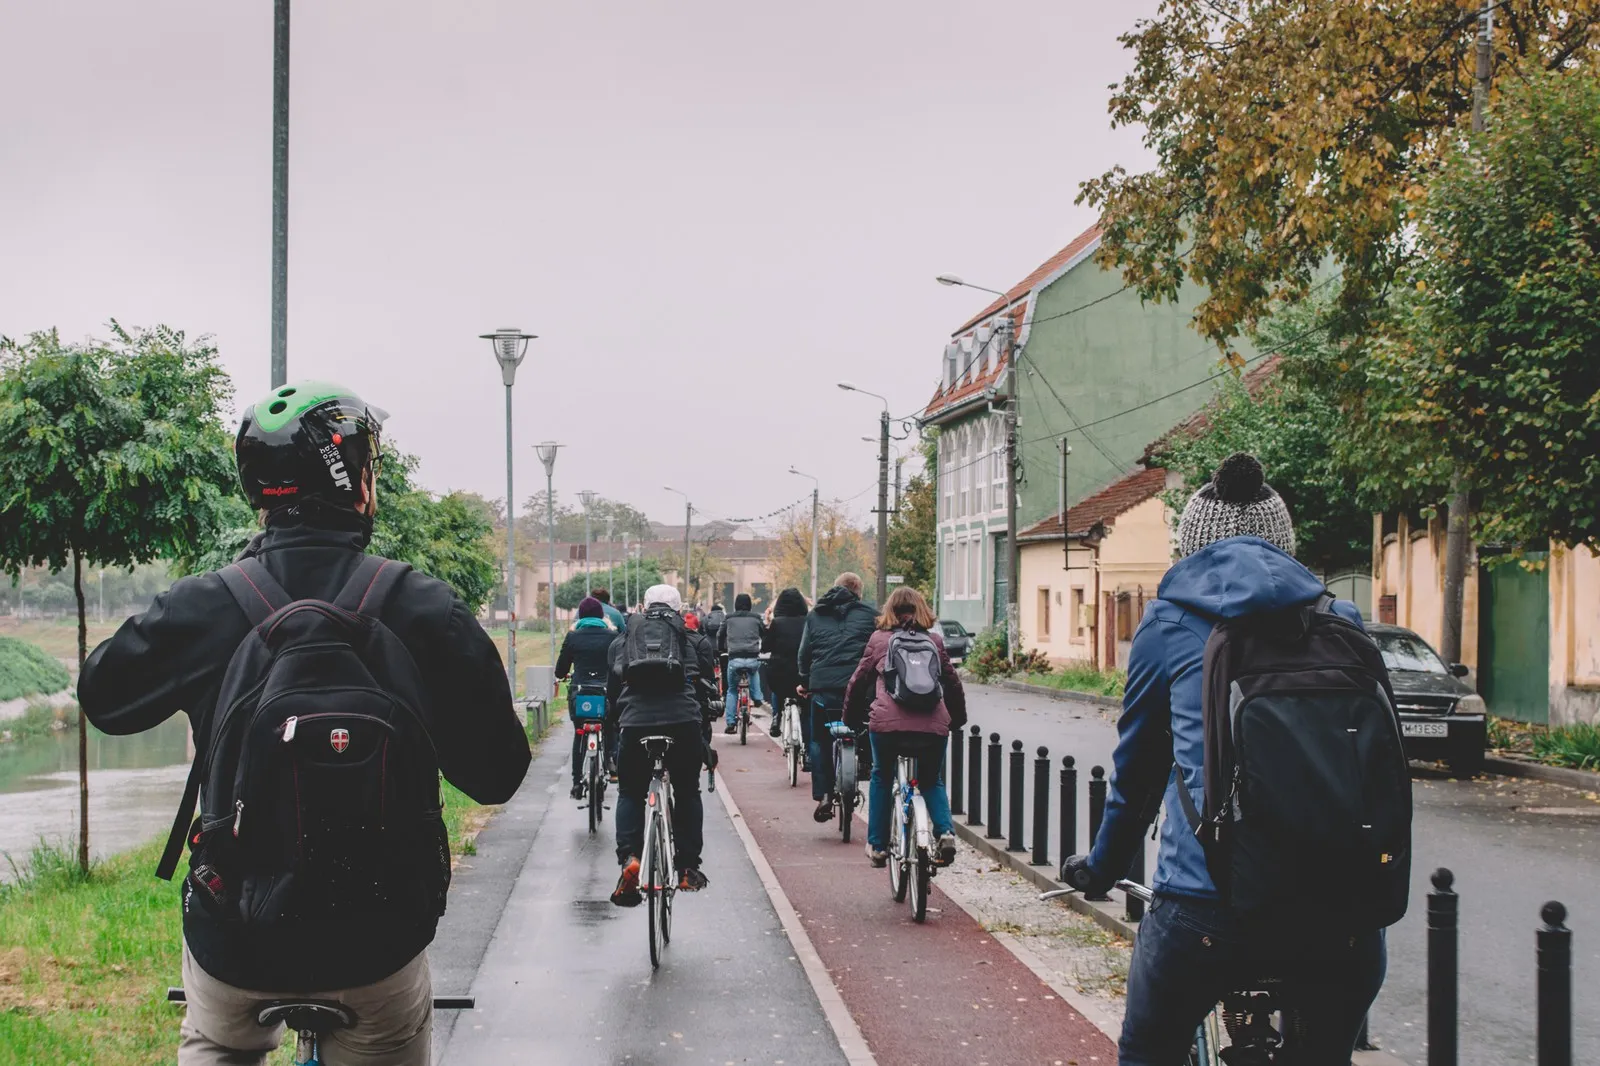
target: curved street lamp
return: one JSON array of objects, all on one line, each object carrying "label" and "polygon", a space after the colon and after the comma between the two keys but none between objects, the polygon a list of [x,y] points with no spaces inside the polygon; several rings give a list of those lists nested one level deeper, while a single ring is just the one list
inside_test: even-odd
[{"label": "curved street lamp", "polygon": [[548,624],[551,648],[551,663],[555,665],[557,658],[555,628],[555,555],[553,506],[553,471],[558,451],[563,446],[553,441],[545,441],[536,445],[536,452],[545,470],[547,477],[547,519],[548,565],[547,590],[548,596]]},{"label": "curved street lamp", "polygon": [[516,693],[516,662],[515,535],[512,442],[512,423],[513,419],[512,390],[517,369],[524,358],[528,343],[537,336],[524,333],[514,327],[503,327],[491,333],[480,335],[480,339],[489,339],[501,370],[506,396],[507,557],[506,562],[507,586],[507,671],[513,698]]}]

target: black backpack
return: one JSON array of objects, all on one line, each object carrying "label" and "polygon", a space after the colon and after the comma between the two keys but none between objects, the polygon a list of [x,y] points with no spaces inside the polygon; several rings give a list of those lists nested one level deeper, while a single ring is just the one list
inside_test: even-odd
[{"label": "black backpack", "polygon": [[[192,853],[184,906],[196,902],[221,919],[264,927],[297,919],[392,915],[398,920],[434,918],[443,912],[450,876],[448,841],[442,817],[437,755],[423,716],[427,696],[413,656],[380,619],[385,600],[409,566],[367,555],[334,601],[292,600],[257,560],[247,558],[218,572],[253,626],[232,657],[220,687],[205,752],[198,752],[158,875],[170,880],[187,834]],[[199,818],[187,825],[198,792]]]},{"label": "black backpack", "polygon": [[897,704],[910,710],[932,711],[943,699],[942,680],[942,662],[937,645],[928,631],[902,626],[893,631],[881,666],[886,692]]},{"label": "black backpack", "polygon": [[1375,643],[1361,628],[1331,611],[1332,596],[1324,594],[1314,605],[1217,622],[1205,648],[1203,664],[1204,812],[1198,811],[1180,773],[1177,779],[1184,812],[1205,850],[1208,869],[1225,903],[1242,914],[1269,914],[1294,906],[1313,908],[1352,929],[1381,928],[1398,922],[1407,910],[1410,877],[1412,803],[1409,770],[1387,670]]},{"label": "black backpack", "polygon": [[648,609],[645,613],[630,618],[624,638],[622,660],[624,681],[631,688],[643,694],[664,694],[681,690],[685,682],[686,632],[682,620],[675,611],[665,607]]}]

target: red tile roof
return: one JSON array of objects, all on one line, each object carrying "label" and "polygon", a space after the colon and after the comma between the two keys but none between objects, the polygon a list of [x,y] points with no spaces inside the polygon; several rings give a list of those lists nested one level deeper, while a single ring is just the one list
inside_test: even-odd
[{"label": "red tile roof", "polygon": [[[977,325],[1009,308],[1015,331],[1020,331],[1026,311],[1025,299],[1043,280],[1082,253],[1101,235],[1100,226],[1097,222],[1036,268],[1022,280],[955,331],[951,336],[959,338]],[[991,384],[999,380],[1007,362],[1004,356],[990,363],[989,370],[984,374],[966,373],[968,367],[962,367],[963,375],[949,389],[941,384],[924,411],[925,418],[981,393]]]},{"label": "red tile roof", "polygon": [[[1067,517],[1067,529],[1070,535],[1086,533],[1097,521],[1112,527],[1116,518],[1136,506],[1155,497],[1165,489],[1166,470],[1157,467],[1137,471],[1122,478],[1070,508]],[[1019,540],[1060,538],[1063,532],[1059,516],[1054,514],[1017,534]]]}]

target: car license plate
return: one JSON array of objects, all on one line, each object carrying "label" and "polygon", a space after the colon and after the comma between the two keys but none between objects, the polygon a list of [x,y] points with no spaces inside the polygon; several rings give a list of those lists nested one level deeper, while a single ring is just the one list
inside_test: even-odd
[{"label": "car license plate", "polygon": [[1402,721],[1402,731],[1404,736],[1417,737],[1448,737],[1448,724],[1443,722],[1418,722]]}]

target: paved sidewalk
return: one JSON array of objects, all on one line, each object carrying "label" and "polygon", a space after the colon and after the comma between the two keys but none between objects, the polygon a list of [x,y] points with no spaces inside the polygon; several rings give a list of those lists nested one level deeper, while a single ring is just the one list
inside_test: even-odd
[{"label": "paved sidewalk", "polygon": [[846,1059],[726,811],[716,797],[706,796],[705,868],[712,882],[708,892],[678,895],[673,910],[673,937],[660,970],[652,973],[648,957],[645,911],[615,908],[607,899],[616,877],[612,822],[591,837],[582,813],[566,795],[570,727],[563,724],[544,743],[513,808],[533,825],[535,834],[471,986],[478,1008],[459,1017],[440,1061],[457,1063],[666,1064],[786,1063],[842,1066]]},{"label": "paved sidewalk", "polygon": [[880,1066],[1083,1066],[1115,1063],[1113,1043],[939,890],[936,879],[925,926],[911,922],[908,906],[892,902],[885,871],[871,868],[864,855],[865,826],[858,821],[851,845],[842,844],[835,821],[823,826],[812,821],[808,779],[791,790],[780,752],[768,738],[753,731],[747,747],[719,734],[720,786],[728,788]]}]

